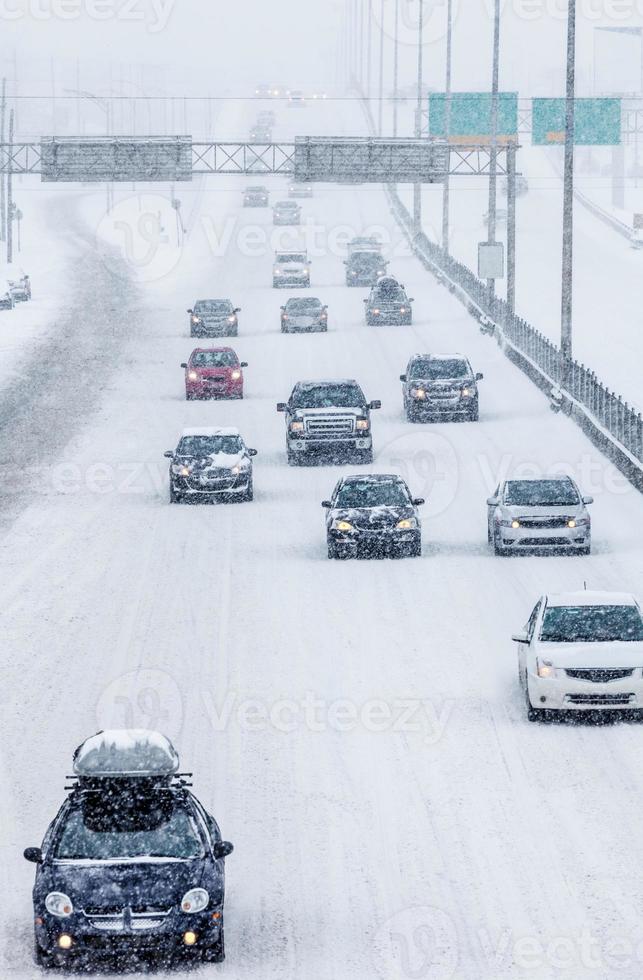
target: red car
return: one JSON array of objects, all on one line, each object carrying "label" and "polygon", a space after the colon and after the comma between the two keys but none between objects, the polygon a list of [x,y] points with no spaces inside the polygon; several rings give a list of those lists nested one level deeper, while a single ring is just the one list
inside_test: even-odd
[{"label": "red car", "polygon": [[247,367],[247,362],[240,362],[235,351],[229,347],[218,347],[216,348],[198,348],[193,351],[188,362],[180,364],[185,371],[186,400],[217,397],[224,398],[243,398],[243,368]]}]

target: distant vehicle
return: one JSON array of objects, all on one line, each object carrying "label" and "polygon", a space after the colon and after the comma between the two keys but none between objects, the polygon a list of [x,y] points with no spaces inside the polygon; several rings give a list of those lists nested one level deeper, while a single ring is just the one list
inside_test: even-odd
[{"label": "distant vehicle", "polygon": [[190,336],[196,337],[238,336],[238,313],[242,310],[238,307],[234,307],[230,299],[203,299],[195,302],[194,307],[187,311],[190,317]]},{"label": "distant vehicle", "polygon": [[407,296],[404,286],[392,277],[383,277],[371,290],[369,297],[364,300],[366,321],[367,325],[384,324],[407,325],[412,324],[412,307],[413,299]]},{"label": "distant vehicle", "polygon": [[517,645],[519,680],[525,696],[528,720],[541,721],[562,715],[595,714],[606,711],[635,712],[638,719],[643,708],[643,620],[640,607],[633,595],[625,593],[581,591],[541,595],[524,630],[512,636]]},{"label": "distant vehicle", "polygon": [[380,252],[375,250],[369,251],[352,251],[344,263],[346,267],[346,285],[350,287],[373,287],[387,274],[387,263],[383,258]]},{"label": "distant vehicle", "polygon": [[380,239],[376,236],[357,236],[347,243],[347,253],[349,257],[355,252],[376,252],[381,253],[382,247]]},{"label": "distant vehicle", "polygon": [[22,302],[30,300],[32,296],[31,291],[31,284],[30,277],[20,269],[18,269],[16,278],[9,279],[9,286],[15,302]]},{"label": "distant vehicle", "polygon": [[15,306],[15,299],[14,294],[7,280],[3,282],[0,282],[0,310],[13,310]]},{"label": "distant vehicle", "polygon": [[631,244],[634,248],[638,249],[643,247],[643,229],[634,228],[632,231],[630,239]]},{"label": "distant vehicle", "polygon": [[271,87],[270,95],[274,98],[282,98],[286,97],[290,94],[287,88],[283,86],[276,85]]},{"label": "distant vehicle", "polygon": [[501,483],[487,502],[488,539],[497,555],[517,554],[526,550],[543,549],[587,555],[591,550],[591,521],[587,506],[594,502],[592,497],[582,495],[575,482],[565,475],[546,478],[523,478],[509,479]]},{"label": "distant vehicle", "polygon": [[288,200],[283,200],[275,203],[273,210],[273,225],[299,225],[301,222],[301,208],[296,201]]},{"label": "distant vehicle", "polygon": [[255,88],[255,97],[262,98],[266,98],[271,96],[272,92],[271,86],[261,83]]},{"label": "distant vehicle", "polygon": [[314,195],[313,183],[297,183],[293,182],[289,185],[288,194],[289,198],[312,198]]},{"label": "distant vehicle", "polygon": [[306,251],[281,251],[275,253],[273,268],[273,284],[274,288],[289,286],[310,287],[310,261]]},{"label": "distant vehicle", "polygon": [[33,899],[35,926],[35,961],[41,967],[68,971],[110,958],[124,950],[157,955],[165,965],[171,956],[219,962],[225,958],[224,927],[225,861],[234,845],[223,840],[217,823],[196,798],[178,771],[179,759],[173,746],[161,733],[132,729],[102,731],[84,741],[74,754],[74,775],[69,794],[47,831],[41,847],[26,847],[23,857],[36,865]]},{"label": "distant vehicle", "polygon": [[240,362],[235,351],[229,347],[219,347],[215,348],[195,348],[188,361],[181,364],[185,372],[185,388],[187,400],[211,398],[222,398],[239,399],[243,398],[244,377],[242,368],[247,367],[247,362]]},{"label": "distant vehicle", "polygon": [[262,185],[248,186],[243,193],[243,203],[244,207],[266,207],[269,203],[269,193],[266,187]]},{"label": "distant vehicle", "polygon": [[169,450],[163,455],[171,460],[169,476],[170,484],[170,503],[178,503],[187,499],[214,499],[222,497],[231,500],[251,501],[253,497],[253,473],[252,458],[257,454],[256,450],[247,448],[237,429],[233,427],[219,428],[185,428],[175,451]]},{"label": "distant vehicle", "polygon": [[463,418],[473,421],[479,420],[479,398],[477,382],[483,379],[482,373],[474,373],[467,358],[458,354],[415,354],[410,358],[405,373],[399,376],[403,386],[404,409],[408,420],[414,422],[434,417]]},{"label": "distant vehicle", "polygon": [[328,324],[327,306],[322,304],[320,299],[312,297],[291,297],[281,309],[281,333],[309,332],[316,331],[326,332]]},{"label": "distant vehicle", "polygon": [[394,557],[421,557],[421,523],[417,508],[424,503],[424,498],[413,498],[404,479],[388,473],[341,477],[336,486],[331,499],[322,502],[322,506],[327,509],[326,524],[328,559],[387,556]]},{"label": "distant vehicle", "polygon": [[294,387],[288,402],[277,404],[277,411],[286,414],[286,443],[288,463],[292,465],[305,460],[310,462],[326,456],[347,458],[354,462],[371,463],[373,456],[370,412],[381,407],[381,401],[367,402],[359,385],[353,380],[323,381],[299,381]]},{"label": "distant vehicle", "polygon": [[250,131],[249,137],[250,142],[261,143],[270,143],[272,139],[272,133],[270,127],[265,126],[255,125]]},{"label": "distant vehicle", "polygon": [[[507,210],[502,208],[498,208],[496,212],[496,224],[500,225],[502,224],[506,224],[507,220],[508,214]],[[489,214],[487,211],[483,216],[483,221],[486,226],[490,225],[489,224]]]},{"label": "distant vehicle", "polygon": [[326,91],[322,90],[316,90],[311,93],[310,99],[317,101],[322,101],[327,99],[328,95]]},{"label": "distant vehicle", "polygon": [[289,94],[289,98],[288,103],[290,107],[305,107],[305,100],[304,93],[300,90],[292,90]]},{"label": "distant vehicle", "polygon": [[262,110],[257,117],[257,124],[266,127],[273,127],[276,121],[276,114],[274,110]]}]

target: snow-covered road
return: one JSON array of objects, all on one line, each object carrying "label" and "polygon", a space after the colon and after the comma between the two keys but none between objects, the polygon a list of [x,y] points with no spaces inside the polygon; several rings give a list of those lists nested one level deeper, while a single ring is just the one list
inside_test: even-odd
[{"label": "snow-covered road", "polygon": [[[413,327],[368,329],[363,322],[362,291],[345,289],[341,259],[329,251],[313,261],[312,292],[330,305],[328,335],[281,336],[277,314],[287,293],[271,289],[271,252],[254,256],[236,245],[238,228],[259,224],[271,233],[270,212],[240,210],[242,180],[213,178],[206,188],[180,191],[196,212],[180,262],[166,275],[129,289],[114,277],[112,327],[122,346],[116,373],[107,375],[94,411],[41,471],[37,486],[11,499],[17,516],[4,535],[0,567],[0,623],[4,640],[2,850],[5,883],[3,976],[24,980],[40,975],[31,962],[31,867],[20,857],[23,846],[38,844],[60,801],[74,746],[100,726],[156,726],[175,740],[184,768],[195,772],[195,789],[237,848],[227,863],[226,966],[204,966],[198,975],[265,980],[356,980],[421,978],[639,978],[643,970],[643,841],[639,844],[642,727],[631,724],[598,727],[528,724],[518,687],[511,633],[521,627],[541,591],[589,586],[643,592],[643,501],[569,420],[551,414],[546,398],[482,335],[457,302],[434,283],[414,259],[397,255],[390,264],[416,299]],[[426,496],[423,557],[418,561],[328,562],[320,503],[346,467],[287,468],[282,420],[274,406],[303,377],[355,377],[384,408],[374,416],[375,470],[403,472],[415,493]],[[486,548],[485,499],[504,471],[549,468],[563,463],[594,496],[595,554],[588,558],[495,559]],[[245,505],[169,506],[163,450],[173,447],[183,425],[238,424],[248,444],[257,448],[254,503]],[[185,403],[179,365],[191,351],[185,308],[204,295],[230,295],[242,309],[237,351],[248,364],[244,402]],[[480,423],[409,426],[403,418],[399,379],[410,353],[461,350],[482,373]],[[325,230],[381,224],[397,234],[380,188],[327,187],[302,206]],[[229,216],[238,223],[223,255],[211,254],[212,230]],[[230,136],[248,128],[254,106],[227,108]],[[331,107],[324,107],[307,126],[311,131],[338,127]],[[302,125],[283,110],[280,136]],[[103,338],[89,331],[94,352],[104,351]],[[46,379],[61,368],[55,360],[42,366]]]}]

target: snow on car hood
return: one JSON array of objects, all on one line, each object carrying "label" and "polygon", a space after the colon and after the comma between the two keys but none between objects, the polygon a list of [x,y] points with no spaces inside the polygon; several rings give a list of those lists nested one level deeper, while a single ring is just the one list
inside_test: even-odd
[{"label": "snow on car hood", "polygon": [[75,906],[108,907],[147,906],[151,905],[165,908],[178,905],[186,891],[203,881],[205,860],[201,858],[188,860],[156,859],[143,859],[129,862],[57,861],[51,866],[51,883],[53,888],[69,895]]},{"label": "snow on car hood", "polygon": [[382,528],[395,526],[401,519],[416,516],[413,506],[409,505],[382,505],[374,507],[350,508],[338,508],[330,512],[332,519],[339,519],[346,520],[358,527]]},{"label": "snow on car hood", "polygon": [[231,468],[240,463],[248,458],[244,450],[235,454],[221,453],[216,453],[201,457],[187,456],[183,456],[179,457],[181,462],[199,468],[207,469],[212,468]]},{"label": "snow on car hood", "polygon": [[539,658],[550,660],[554,666],[565,668],[634,668],[643,667],[643,642],[623,642],[617,641],[586,643],[553,643],[538,641],[536,654]]},{"label": "snow on car hood", "polygon": [[294,410],[295,417],[302,418],[309,416],[322,416],[331,414],[344,415],[349,415],[358,418],[363,418],[367,412],[366,406],[360,407],[343,407],[331,406],[327,408],[299,408]]}]

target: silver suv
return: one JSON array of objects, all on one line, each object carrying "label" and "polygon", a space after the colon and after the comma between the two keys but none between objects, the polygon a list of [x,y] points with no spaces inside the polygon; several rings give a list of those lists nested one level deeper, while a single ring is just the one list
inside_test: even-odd
[{"label": "silver suv", "polygon": [[527,550],[542,549],[588,555],[591,550],[591,520],[586,506],[594,502],[592,497],[582,496],[575,482],[565,475],[546,478],[529,478],[509,479],[500,484],[493,495],[487,501],[488,539],[493,546],[496,555],[508,555]]},{"label": "silver suv", "polygon": [[293,286],[310,287],[310,262],[306,251],[281,251],[275,253],[273,268],[273,287]]}]

